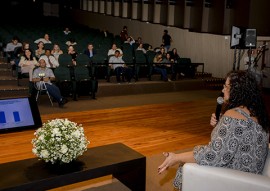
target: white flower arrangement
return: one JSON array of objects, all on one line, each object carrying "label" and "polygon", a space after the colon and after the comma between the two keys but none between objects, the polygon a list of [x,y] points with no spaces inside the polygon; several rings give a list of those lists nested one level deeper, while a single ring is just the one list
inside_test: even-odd
[{"label": "white flower arrangement", "polygon": [[81,124],[78,125],[77,123],[69,121],[68,119],[55,119],[45,123],[39,128],[34,133],[35,137],[32,141],[33,147],[32,151],[38,158],[42,159],[46,162],[50,162],[53,164],[57,162],[64,163],[68,163],[72,161],[83,154],[87,150],[87,146],[90,142],[84,134],[84,130]]}]

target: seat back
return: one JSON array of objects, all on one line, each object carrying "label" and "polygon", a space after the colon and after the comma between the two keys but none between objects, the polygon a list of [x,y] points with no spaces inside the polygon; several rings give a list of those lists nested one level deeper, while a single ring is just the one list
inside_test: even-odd
[{"label": "seat back", "polygon": [[59,88],[63,96],[69,96],[74,95],[74,85],[72,81],[71,72],[71,68],[64,66],[60,66],[54,69],[54,73],[56,80],[56,84]]},{"label": "seat back", "polygon": [[89,76],[89,71],[87,67],[83,66],[78,66],[74,67],[74,73],[75,81],[77,82],[90,80],[91,78],[90,74]]},{"label": "seat back", "polygon": [[89,75],[89,71],[87,67],[83,66],[76,66],[74,69],[74,73],[76,85],[76,93],[78,96],[83,95],[91,95],[93,99],[94,97],[95,99],[95,94],[97,90],[97,81],[90,78],[92,77]]},{"label": "seat back", "polygon": [[135,53],[135,63],[138,64],[147,64],[147,61],[146,56],[142,50],[136,50]]},{"label": "seat back", "polygon": [[70,55],[66,53],[62,54],[60,54],[58,59],[59,65],[60,66],[71,66],[72,64],[72,59],[71,55]]},{"label": "seat back", "polygon": [[60,66],[54,69],[54,74],[57,82],[58,81],[71,81],[71,77],[70,70],[68,67],[62,66]]},{"label": "seat back", "polygon": [[78,65],[83,66],[89,66],[90,60],[90,58],[85,54],[81,53],[79,54],[78,54],[76,58],[76,63],[78,67]]},{"label": "seat back", "polygon": [[146,52],[146,54],[147,60],[149,64],[153,64],[154,56],[155,58],[156,52],[154,51],[150,50]]}]

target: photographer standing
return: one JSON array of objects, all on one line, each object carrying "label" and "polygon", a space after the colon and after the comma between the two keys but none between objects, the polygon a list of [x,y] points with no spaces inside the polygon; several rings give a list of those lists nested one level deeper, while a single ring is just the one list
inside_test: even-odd
[{"label": "photographer standing", "polygon": [[63,107],[66,102],[67,104],[67,100],[64,98],[63,98],[59,89],[56,85],[52,84],[51,81],[55,80],[55,77],[53,72],[52,69],[46,67],[46,63],[44,59],[40,59],[39,62],[39,64],[40,66],[34,70],[33,75],[33,79],[32,81],[37,84],[35,85],[38,87],[43,86],[47,86],[45,87],[41,87],[46,89],[52,97],[58,102],[59,106],[59,107]]}]

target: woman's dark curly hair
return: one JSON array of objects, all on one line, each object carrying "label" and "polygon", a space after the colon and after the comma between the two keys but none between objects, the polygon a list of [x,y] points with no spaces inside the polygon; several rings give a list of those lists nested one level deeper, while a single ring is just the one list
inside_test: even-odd
[{"label": "woman's dark curly hair", "polygon": [[228,78],[230,82],[230,94],[228,102],[225,107],[225,111],[229,109],[235,108],[241,106],[245,106],[250,112],[250,116],[255,117],[258,119],[258,123],[262,126],[265,131],[268,132],[269,130],[269,118],[264,102],[261,91],[261,89],[256,80],[254,75],[250,72],[248,70],[246,71],[239,70],[237,71],[232,71],[227,74],[226,79]]}]

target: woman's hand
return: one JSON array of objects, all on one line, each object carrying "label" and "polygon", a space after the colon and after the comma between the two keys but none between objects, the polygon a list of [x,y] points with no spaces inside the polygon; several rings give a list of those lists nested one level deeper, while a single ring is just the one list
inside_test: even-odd
[{"label": "woman's hand", "polygon": [[210,121],[210,125],[214,127],[216,126],[217,122],[216,116],[215,113],[212,113]]},{"label": "woman's hand", "polygon": [[162,154],[166,157],[164,162],[158,167],[158,173],[161,174],[162,172],[170,167],[175,165],[181,161],[178,161],[177,158],[177,154],[170,152],[165,152]]}]

